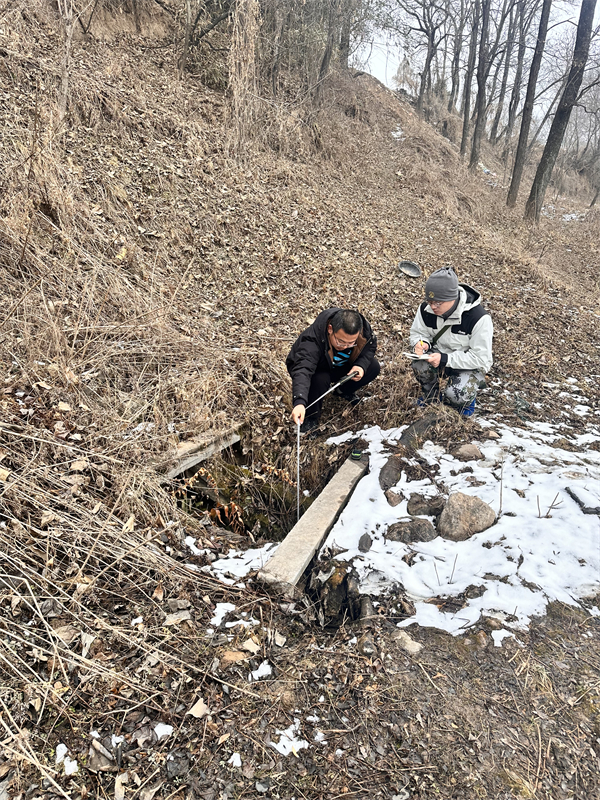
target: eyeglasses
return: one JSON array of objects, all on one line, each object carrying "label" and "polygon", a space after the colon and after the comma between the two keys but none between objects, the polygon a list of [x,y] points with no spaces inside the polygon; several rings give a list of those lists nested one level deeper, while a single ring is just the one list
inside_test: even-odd
[{"label": "eyeglasses", "polygon": [[430,307],[435,308],[437,308],[443,305],[446,301],[429,301],[429,303]]},{"label": "eyeglasses", "polygon": [[355,347],[356,339],[352,340],[354,341],[347,342],[339,339],[336,334],[332,332],[330,335],[332,341],[338,349],[343,350]]}]

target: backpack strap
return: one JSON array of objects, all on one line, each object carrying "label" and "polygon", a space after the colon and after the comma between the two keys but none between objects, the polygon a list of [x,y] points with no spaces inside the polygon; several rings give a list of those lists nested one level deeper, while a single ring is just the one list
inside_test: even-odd
[{"label": "backpack strap", "polygon": [[451,325],[446,325],[436,333],[436,334],[433,338],[430,343],[431,347],[432,348],[438,340],[443,334],[443,333],[451,327]]}]

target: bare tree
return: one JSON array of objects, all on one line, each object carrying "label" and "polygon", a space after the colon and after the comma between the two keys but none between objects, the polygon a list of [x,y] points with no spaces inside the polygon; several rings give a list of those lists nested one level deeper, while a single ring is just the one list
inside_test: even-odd
[{"label": "bare tree", "polygon": [[518,193],[525,161],[528,136],[532,117],[536,86],[543,53],[545,45],[552,0],[543,0],[537,39],[529,75],[518,143],[507,200],[507,206],[511,208],[516,205]]},{"label": "bare tree", "polygon": [[572,64],[567,83],[551,126],[550,130],[525,208],[525,218],[538,221],[546,192],[573,108],[578,98],[588,58],[596,0],[582,0]]},{"label": "bare tree", "polygon": [[508,82],[508,79],[511,66],[511,60],[518,16],[518,12],[513,5],[510,11],[510,18],[504,55],[502,62],[504,66],[501,84],[496,104],[496,110],[490,132],[490,142],[495,145],[497,138],[498,130],[503,111]]},{"label": "bare tree", "polygon": [[416,104],[417,112],[422,114],[426,92],[431,89],[431,67],[439,46],[449,32],[446,25],[450,13],[448,3],[444,0],[395,0],[395,13],[389,23],[389,27],[402,32],[407,36],[414,32],[424,41],[425,55]]},{"label": "bare tree", "polygon": [[479,157],[481,141],[485,124],[486,94],[485,87],[489,69],[488,36],[491,0],[482,0],[481,9],[481,30],[477,71],[477,77],[478,91],[476,101],[477,117],[473,136],[469,169],[474,171],[479,161]]},{"label": "bare tree", "polygon": [[453,46],[451,68],[451,86],[448,104],[448,112],[451,113],[455,110],[459,91],[460,77],[460,61],[461,53],[464,42],[464,36],[468,15],[468,4],[467,0],[460,0],[460,8],[453,7],[449,20],[452,30],[452,40]]},{"label": "bare tree", "polygon": [[475,0],[472,10],[472,20],[468,59],[463,91],[462,111],[463,115],[463,124],[460,151],[461,158],[465,156],[468,142],[470,122],[470,106],[472,79],[474,74],[477,46],[477,40],[481,10],[480,0]]}]

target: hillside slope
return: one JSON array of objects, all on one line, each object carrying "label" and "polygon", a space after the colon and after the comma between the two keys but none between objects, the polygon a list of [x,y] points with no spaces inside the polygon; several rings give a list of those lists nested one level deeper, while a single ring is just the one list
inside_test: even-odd
[{"label": "hillside slope", "polygon": [[[529,790],[541,797],[597,797],[597,779],[584,763],[598,733],[597,696],[587,691],[572,704],[568,674],[561,677],[554,695],[545,680],[554,644],[560,637],[564,663],[587,685],[586,658],[597,664],[580,632],[592,624],[583,612],[560,608],[531,635],[541,649],[515,656],[519,674],[533,677],[524,687],[503,655],[458,647],[429,632],[427,662],[420,663],[391,645],[402,679],[376,659],[352,656],[256,588],[234,589],[203,573],[190,573],[186,536],[196,537],[213,556],[263,536],[274,522],[263,501],[262,523],[255,528],[238,496],[219,517],[184,513],[185,487],[165,481],[161,471],[179,443],[243,424],[246,491],[280,502],[279,525],[286,530],[295,509],[284,493],[295,466],[285,356],[298,331],[330,305],[358,306],[378,333],[384,369],[372,399],[349,417],[335,404],[327,408],[327,430],[341,433],[367,422],[396,427],[417,418],[416,390],[400,356],[423,285],[397,273],[399,259],[417,260],[425,274],[447,262],[480,291],[496,322],[495,363],[481,413],[519,425],[523,419],[563,421],[566,435],[585,430],[585,420],[568,407],[552,384],[574,376],[593,411],[598,411],[598,213],[566,223],[556,214],[533,231],[503,207],[504,192],[484,174],[468,175],[453,145],[416,118],[410,108],[366,74],[332,75],[320,107],[269,110],[243,155],[232,155],[227,95],[206,88],[193,73],[182,80],[155,41],[120,32],[118,18],[75,38],[67,119],[59,126],[55,96],[62,52],[58,24],[51,7],[38,3],[7,7],[0,36],[0,68],[3,73],[0,208],[2,411],[0,424],[2,661],[3,753],[0,789],[16,797],[39,785],[43,796],[117,795],[114,778],[129,769],[126,797],[231,797],[270,792],[272,796],[320,796],[511,797]],[[569,720],[570,745],[553,726],[544,741],[557,764],[542,750],[507,773],[495,765],[496,751],[475,746],[492,675],[513,715],[503,721],[522,749],[536,743],[536,725],[524,707]],[[315,705],[328,697],[329,733],[351,738],[355,761],[338,762],[330,752],[283,763],[266,739],[292,724],[296,704]],[[247,668],[229,674],[245,635],[230,642],[226,628],[209,640],[204,633],[225,601],[262,622],[252,669],[268,651],[280,655],[276,677],[257,688],[245,683]],[[440,659],[458,659],[465,709],[453,698],[436,710],[430,696]],[[317,441],[303,455],[308,489],[316,489],[333,466],[327,450]],[[222,746],[240,736],[251,754],[243,776],[223,763]],[[55,761],[56,745],[65,741],[81,769],[69,777]],[[173,725],[182,735],[176,746],[156,734],[156,723]],[[289,641],[282,653],[274,644],[274,629],[285,630]],[[199,696],[211,714],[185,715]],[[589,694],[589,707],[580,718],[578,702]],[[467,436],[463,423],[447,436]]]}]

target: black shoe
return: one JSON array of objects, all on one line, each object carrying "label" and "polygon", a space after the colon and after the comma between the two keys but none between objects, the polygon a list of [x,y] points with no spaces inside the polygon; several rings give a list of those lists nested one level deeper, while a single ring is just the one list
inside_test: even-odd
[{"label": "black shoe", "polygon": [[344,400],[354,406],[359,405],[361,398],[353,391],[351,395],[344,392],[339,387],[334,390],[334,395]]},{"label": "black shoe", "polygon": [[300,433],[308,433],[316,429],[319,425],[319,418],[315,416],[310,417],[306,418],[300,427]]}]

